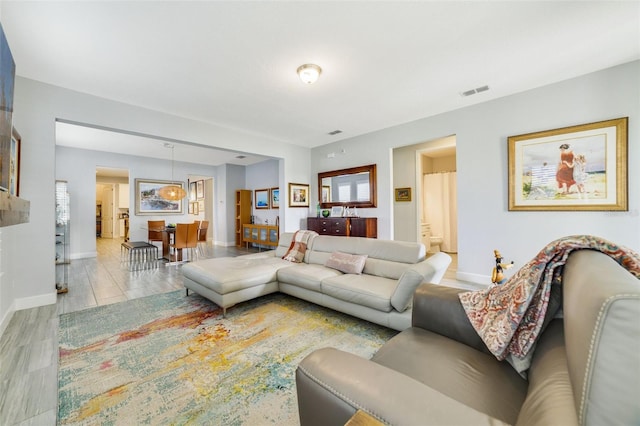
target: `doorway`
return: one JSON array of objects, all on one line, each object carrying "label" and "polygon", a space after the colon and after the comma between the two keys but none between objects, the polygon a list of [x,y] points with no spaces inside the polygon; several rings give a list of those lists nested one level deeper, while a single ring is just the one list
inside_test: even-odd
[{"label": "doorway", "polygon": [[206,240],[210,242],[214,240],[215,217],[214,216],[215,208],[214,199],[214,178],[209,176],[195,175],[189,175],[188,179],[189,181],[189,207],[188,211],[194,221],[208,221]]},{"label": "doorway", "polygon": [[118,238],[127,241],[129,228],[129,210],[131,193],[129,183],[129,171],[126,169],[121,169],[98,166],[96,170],[96,238]]},{"label": "doorway", "polygon": [[419,219],[419,239],[428,247],[430,252],[443,251],[449,253],[458,253],[457,218],[457,179],[455,137],[448,137],[444,145],[422,149],[416,151],[417,165],[416,169],[417,215]]}]

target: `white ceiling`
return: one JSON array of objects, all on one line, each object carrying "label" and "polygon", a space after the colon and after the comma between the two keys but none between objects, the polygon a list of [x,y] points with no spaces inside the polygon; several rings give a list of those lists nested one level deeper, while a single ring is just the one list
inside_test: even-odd
[{"label": "white ceiling", "polygon": [[[261,1],[164,1],[44,2],[3,0],[0,4],[2,21],[20,76],[135,105],[208,122],[307,147],[313,147],[556,82],[640,58],[640,2],[582,1],[490,1],[379,1]],[[294,72],[302,63],[316,63],[324,69],[318,83],[304,86]],[[464,98],[459,93],[488,84],[491,90]],[[331,137],[326,133],[338,129],[344,132]]]}]

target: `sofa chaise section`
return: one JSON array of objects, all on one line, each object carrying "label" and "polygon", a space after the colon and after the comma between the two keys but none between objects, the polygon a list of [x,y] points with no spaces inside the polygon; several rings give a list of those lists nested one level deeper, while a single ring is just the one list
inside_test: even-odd
[{"label": "sofa chaise section", "polygon": [[[283,233],[275,250],[232,258],[219,258],[193,262],[183,267],[185,287],[212,300],[224,309],[240,302],[278,291],[345,313],[398,330],[403,330],[411,325],[411,303],[414,291],[421,282],[439,283],[452,259],[446,253],[438,253],[428,258],[423,244],[352,237],[315,236],[310,239],[302,263],[292,263],[282,259],[291,244],[293,233]],[[337,252],[366,257],[361,273],[346,273],[326,265],[331,256]]]}]

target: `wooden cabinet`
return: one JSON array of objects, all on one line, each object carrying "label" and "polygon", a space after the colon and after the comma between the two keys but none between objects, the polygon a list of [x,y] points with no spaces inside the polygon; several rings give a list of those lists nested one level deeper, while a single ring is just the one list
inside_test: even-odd
[{"label": "wooden cabinet", "polygon": [[307,218],[307,229],[316,231],[319,235],[327,235],[348,236],[348,218]]},{"label": "wooden cabinet", "polygon": [[236,190],[235,203],[235,242],[237,247],[241,247],[243,242],[242,225],[251,222],[252,202],[252,190]]},{"label": "wooden cabinet", "polygon": [[276,247],[278,244],[279,234],[277,225],[244,224],[243,225],[243,241],[248,249],[249,243],[253,243],[259,245]]},{"label": "wooden cabinet", "polygon": [[307,219],[307,229],[315,231],[322,235],[347,236],[377,238],[377,218],[361,218],[363,217],[354,218],[346,217],[326,218],[311,217]]},{"label": "wooden cabinet", "polygon": [[360,217],[358,218],[349,218],[350,224],[350,235],[354,236],[372,238],[377,238],[377,218],[366,218]]}]

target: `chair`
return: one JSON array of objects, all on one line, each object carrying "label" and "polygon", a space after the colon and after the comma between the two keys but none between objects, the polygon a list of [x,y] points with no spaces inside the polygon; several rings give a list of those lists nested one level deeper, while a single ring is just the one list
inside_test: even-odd
[{"label": "chair", "polygon": [[159,242],[163,245],[163,232],[166,227],[165,220],[148,220],[148,243],[152,244],[155,242]]},{"label": "chair", "polygon": [[207,233],[208,229],[209,221],[201,221],[200,224],[198,231],[198,251],[204,255],[204,248],[206,247],[207,237]]},{"label": "chair", "polygon": [[148,220],[148,242],[156,241],[163,242],[163,232],[166,227],[165,220]]},{"label": "chair", "polygon": [[175,233],[174,235],[173,244],[170,244],[170,248],[173,249],[173,256],[172,261],[176,261],[178,262],[182,261],[182,250],[187,247],[187,240],[188,230],[189,224],[177,223]]},{"label": "chair", "polygon": [[200,222],[198,221],[188,225],[187,235],[187,239],[186,248],[190,250],[191,255],[190,257],[192,260],[197,257],[197,250],[198,238]]}]

